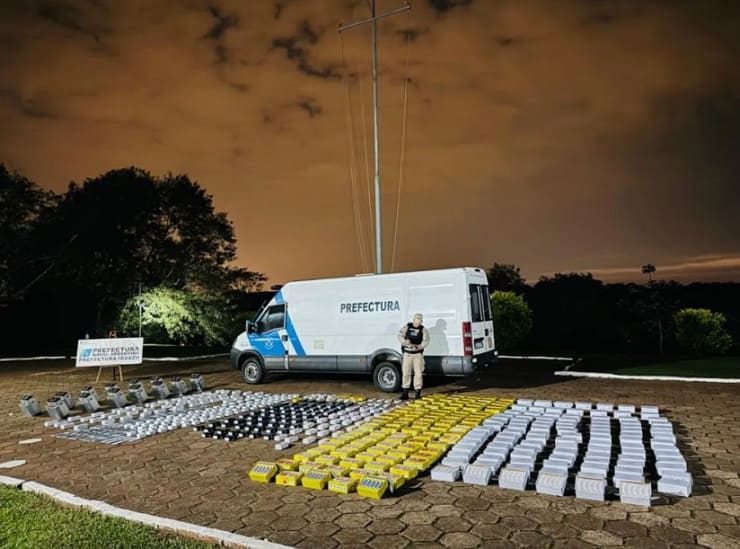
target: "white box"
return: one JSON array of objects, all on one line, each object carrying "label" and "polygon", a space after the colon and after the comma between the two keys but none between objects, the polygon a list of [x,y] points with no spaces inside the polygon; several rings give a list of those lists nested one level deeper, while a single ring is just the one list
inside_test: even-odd
[{"label": "white box", "polygon": [[587,476],[595,476],[607,478],[606,477],[609,468],[608,464],[606,464],[591,462],[587,463],[585,462],[581,464],[579,474]]},{"label": "white box", "polygon": [[628,504],[639,505],[649,507],[651,503],[652,490],[650,482],[623,480],[619,488],[620,502]]},{"label": "white box", "polygon": [[498,485],[502,488],[523,491],[526,489],[527,482],[530,474],[530,470],[525,468],[519,467],[512,465],[508,465],[500,471],[498,478]]},{"label": "white box", "polygon": [[579,474],[578,473],[575,484],[576,498],[598,501],[604,501],[607,482],[605,478],[597,475]]},{"label": "white box", "polygon": [[463,470],[463,481],[466,483],[484,486],[489,484],[491,477],[491,468],[486,465],[469,464]]},{"label": "white box", "polygon": [[687,473],[671,473],[659,478],[657,490],[662,493],[672,495],[687,497],[691,494],[693,486],[693,479],[691,475]]},{"label": "white box", "polygon": [[448,466],[444,465],[438,465],[431,470],[431,477],[433,480],[442,481],[453,482],[459,480],[460,476],[460,467],[454,467]]},{"label": "white box", "polygon": [[536,489],[537,493],[563,497],[568,477],[567,473],[561,474],[543,471],[538,474],[536,482]]}]

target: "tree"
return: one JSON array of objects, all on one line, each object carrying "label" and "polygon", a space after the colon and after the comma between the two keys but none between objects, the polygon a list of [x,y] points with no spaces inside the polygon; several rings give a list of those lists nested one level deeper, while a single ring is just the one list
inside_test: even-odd
[{"label": "tree", "polygon": [[674,321],[676,328],[676,336],[678,344],[693,354],[699,355],[716,354],[724,354],[732,347],[732,338],[725,329],[726,320],[723,314],[704,309],[685,308],[677,312],[674,316]]},{"label": "tree", "polygon": [[522,296],[512,292],[496,291],[491,295],[491,301],[494,324],[494,331],[497,348],[503,350],[510,350],[523,342],[532,328],[532,312]]},{"label": "tree", "polygon": [[9,301],[19,299],[51,270],[52,263],[49,259],[37,255],[38,251],[34,241],[34,234],[40,218],[54,206],[56,199],[54,193],[40,189],[37,185],[18,173],[8,169],[4,164],[0,164],[0,305],[7,305]]},{"label": "tree", "polygon": [[[647,286],[636,284],[630,284],[622,285],[619,292],[615,292],[616,312],[620,328],[631,348],[656,350],[663,355],[664,345],[664,334],[669,333],[673,314],[678,310],[679,306],[678,296],[682,287],[674,281],[657,281]],[[610,289],[620,287],[617,285],[609,285]]]},{"label": "tree", "polygon": [[144,170],[132,167],[108,172],[98,177],[86,180],[82,185],[71,183],[54,214],[53,222],[54,234],[48,235],[52,246],[58,249],[67,243],[63,255],[64,261],[59,270],[59,279],[85,290],[96,307],[96,324],[99,328],[114,318],[122,305],[140,284],[149,288],[160,286],[213,296],[223,295],[236,285],[244,286],[249,281],[258,287],[265,276],[229,266],[236,256],[236,242],[232,225],[225,213],[214,211],[212,197],[185,175],[168,175],[162,178],[154,177]]},{"label": "tree", "polygon": [[138,335],[140,317],[139,304],[142,304],[141,319],[142,336],[148,341],[159,343],[169,343],[199,345],[225,345],[238,331],[234,318],[234,312],[224,306],[224,302],[219,298],[178,289],[159,287],[143,293],[139,296],[133,296],[126,302],[121,311],[116,324],[119,328],[121,335]]},{"label": "tree", "polygon": [[656,267],[652,264],[646,264],[641,267],[641,270],[643,274],[647,274],[649,278],[649,283],[652,283],[652,274],[656,272]]},{"label": "tree", "polygon": [[493,267],[486,271],[490,291],[511,291],[517,293],[522,293],[526,290],[527,286],[523,278],[520,273],[520,268],[512,264],[506,264],[494,263]]}]

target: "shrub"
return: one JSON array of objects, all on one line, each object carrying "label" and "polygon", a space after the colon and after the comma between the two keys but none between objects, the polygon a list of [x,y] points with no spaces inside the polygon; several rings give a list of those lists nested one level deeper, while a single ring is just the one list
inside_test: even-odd
[{"label": "shrub", "polygon": [[687,308],[678,311],[674,316],[674,321],[676,329],[676,338],[679,345],[690,352],[697,355],[716,354],[724,354],[732,347],[732,339],[725,329],[726,318],[721,314],[707,309],[699,309]]},{"label": "shrub", "polygon": [[509,350],[522,343],[529,333],[532,327],[532,311],[522,296],[508,291],[495,291],[491,296],[492,311],[494,322],[494,330],[496,345],[499,350]]}]

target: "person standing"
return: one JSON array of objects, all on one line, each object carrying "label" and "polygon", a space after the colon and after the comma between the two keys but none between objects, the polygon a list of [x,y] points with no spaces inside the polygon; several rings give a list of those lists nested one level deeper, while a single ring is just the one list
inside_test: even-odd
[{"label": "person standing", "polygon": [[398,339],[402,346],[403,359],[402,362],[402,389],[401,400],[408,400],[409,397],[408,392],[411,387],[412,377],[417,399],[421,397],[421,392],[423,385],[424,359],[423,355],[424,349],[429,345],[429,334],[427,328],[423,326],[423,314],[417,313],[413,316],[413,321],[403,325],[400,330],[398,335]]}]

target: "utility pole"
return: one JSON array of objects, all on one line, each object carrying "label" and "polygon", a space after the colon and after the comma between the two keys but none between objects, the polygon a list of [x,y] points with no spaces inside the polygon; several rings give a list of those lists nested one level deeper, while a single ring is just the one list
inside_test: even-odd
[{"label": "utility pole", "polygon": [[143,309],[142,290],[142,286],[143,285],[139,284],[139,294],[138,298],[139,312],[139,332],[138,334],[140,338],[142,335],[142,313]]},{"label": "utility pole", "polygon": [[376,16],[375,5],[375,0],[367,0],[371,18],[338,27],[340,33],[353,28],[370,23],[372,40],[372,73],[373,93],[374,165],[375,221],[376,265],[376,274],[383,273],[382,250],[381,202],[380,181],[379,140],[378,97],[377,66],[377,23],[380,19],[410,10],[411,6],[407,4],[403,7]]}]

